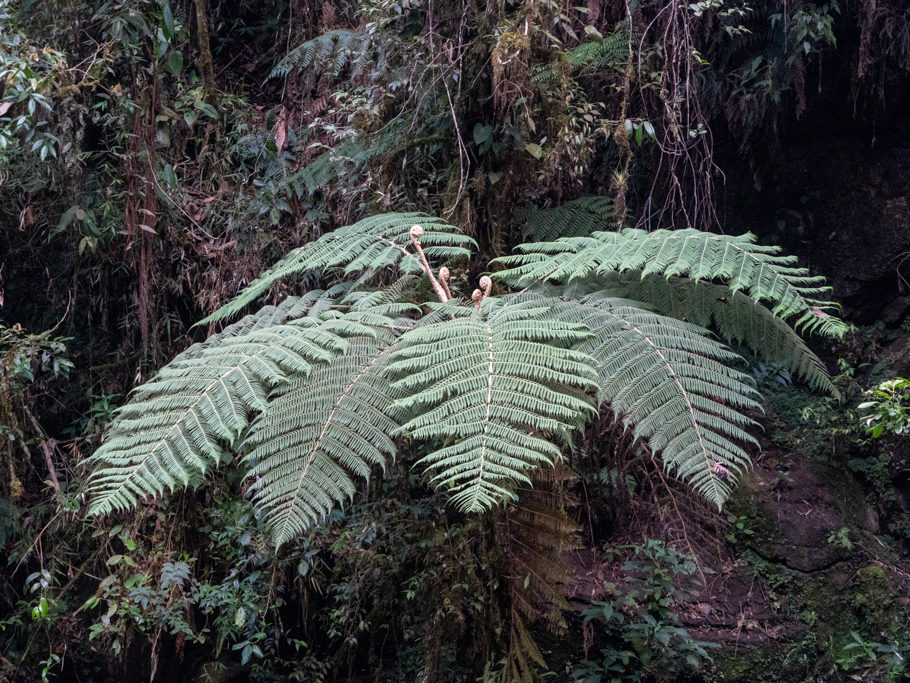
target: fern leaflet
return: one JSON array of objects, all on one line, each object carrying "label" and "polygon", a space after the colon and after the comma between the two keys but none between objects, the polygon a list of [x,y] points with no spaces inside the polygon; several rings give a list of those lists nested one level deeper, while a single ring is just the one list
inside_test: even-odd
[{"label": "fern leaflet", "polygon": [[810,276],[807,270],[795,266],[796,257],[779,255],[780,248],[757,245],[753,235],[730,236],[707,233],[692,229],[647,231],[627,228],[620,232],[598,232],[588,237],[562,238],[555,241],[519,245],[517,255],[498,258],[494,262],[513,267],[497,274],[498,278],[510,284],[525,285],[541,279],[563,282],[613,271],[641,270],[642,275],[686,276],[694,280],[722,279],[733,293],[739,291],[758,302],[769,300],[773,305],[772,312],[783,319],[794,318],[795,329],[839,337],[847,330],[847,325],[826,311],[836,310],[836,305],[814,298],[829,291],[822,277]]},{"label": "fern leaflet", "polygon": [[458,229],[438,218],[429,217],[419,213],[393,213],[366,218],[350,226],[342,227],[292,251],[244,289],[237,297],[198,323],[203,324],[231,316],[264,293],[278,280],[289,275],[311,270],[325,270],[331,268],[342,268],[347,275],[372,275],[388,267],[397,267],[406,273],[419,272],[420,266],[418,258],[409,248],[411,244],[409,233],[412,224],[419,223],[425,231],[421,241],[428,257],[451,259],[470,255],[467,247],[476,243]]},{"label": "fern leaflet", "polygon": [[102,513],[133,507],[141,498],[196,483],[237,445],[250,420],[250,414],[265,411],[269,392],[293,376],[307,375],[314,363],[327,361],[347,349],[347,342],[336,334],[321,329],[314,321],[305,318],[294,324],[272,326],[244,334],[240,326],[213,342],[193,347],[163,368],[156,377],[141,387],[118,413],[103,444],[89,460],[98,467],[89,480],[88,490],[93,499],[89,512]]},{"label": "fern leaflet", "polygon": [[455,504],[468,512],[486,509],[511,496],[515,483],[529,482],[527,472],[560,459],[560,450],[545,437],[563,435],[593,409],[583,391],[594,386],[589,357],[567,347],[587,339],[588,333],[582,326],[545,318],[548,308],[516,307],[504,306],[491,312],[446,320],[404,333],[393,355],[392,370],[404,376],[392,386],[406,393],[397,403],[414,414],[401,430],[416,439],[443,439],[446,445],[428,454],[419,462],[434,474],[433,483],[451,488]]}]

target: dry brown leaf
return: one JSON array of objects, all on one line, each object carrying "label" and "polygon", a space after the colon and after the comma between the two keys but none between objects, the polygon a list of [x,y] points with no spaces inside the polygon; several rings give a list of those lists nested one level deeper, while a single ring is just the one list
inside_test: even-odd
[{"label": "dry brown leaf", "polygon": [[285,145],[287,138],[287,115],[286,111],[283,107],[277,116],[273,130],[278,154],[280,155]]}]

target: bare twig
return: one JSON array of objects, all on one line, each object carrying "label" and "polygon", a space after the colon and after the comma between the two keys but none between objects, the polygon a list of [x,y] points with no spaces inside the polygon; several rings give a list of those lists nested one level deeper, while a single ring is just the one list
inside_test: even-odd
[{"label": "bare twig", "polygon": [[61,493],[61,488],[54,464],[51,456],[56,442],[47,436],[31,412],[26,406],[22,406],[24,412],[29,419],[37,433],[43,437],[40,443],[40,447],[44,456],[52,484],[58,495]]}]

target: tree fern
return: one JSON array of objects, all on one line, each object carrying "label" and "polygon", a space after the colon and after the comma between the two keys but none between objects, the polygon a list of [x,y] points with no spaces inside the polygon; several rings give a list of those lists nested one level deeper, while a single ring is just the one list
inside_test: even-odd
[{"label": "tree fern", "polygon": [[465,510],[479,512],[511,496],[516,483],[529,482],[528,471],[552,463],[560,457],[560,449],[546,437],[558,437],[578,424],[592,406],[583,391],[593,386],[593,373],[584,354],[567,348],[589,337],[585,327],[546,318],[548,308],[506,307],[487,313],[444,321],[406,332],[393,355],[392,370],[404,376],[392,386],[406,394],[397,404],[413,413],[401,430],[413,438],[423,440],[442,440],[447,444],[428,454],[418,463],[434,474],[433,483],[451,489],[453,503]]},{"label": "tree fern", "polygon": [[613,271],[641,270],[642,276],[653,274],[686,276],[694,280],[722,280],[731,292],[741,292],[756,301],[773,302],[772,312],[784,319],[795,318],[794,327],[799,330],[840,337],[848,327],[828,312],[837,308],[829,302],[814,298],[831,290],[824,286],[824,278],[809,275],[807,269],[795,267],[796,257],[779,255],[780,248],[757,245],[753,235],[730,236],[707,233],[692,229],[647,231],[627,229],[620,232],[598,232],[589,237],[562,238],[555,241],[519,245],[519,254],[496,259],[496,263],[513,267],[497,274],[498,279],[511,284],[526,285],[537,280],[568,281]]},{"label": "tree fern", "polygon": [[287,296],[280,304],[264,306],[254,313],[248,315],[211,336],[202,343],[193,345],[175,359],[191,357],[203,352],[206,348],[216,345],[220,340],[238,336],[278,325],[304,317],[311,317],[318,319],[337,302],[356,289],[357,282],[345,282],[333,286],[328,289],[317,289],[306,292],[303,296]]},{"label": "tree fern", "polygon": [[[195,482],[224,457],[244,451],[253,499],[280,545],[353,495],[357,480],[395,456],[395,436],[406,435],[418,442],[418,462],[463,510],[480,511],[514,496],[536,470],[559,459],[567,438],[597,407],[606,406],[674,472],[714,504],[723,505],[736,475],[749,463],[751,411],[759,408],[750,378],[733,367],[743,359],[706,334],[712,323],[727,340],[744,342],[766,357],[780,360],[816,387],[832,390],[825,368],[784,320],[827,334],[839,334],[846,325],[823,311],[833,306],[813,298],[827,289],[774,248],[756,246],[751,236],[731,237],[688,231],[599,233],[524,246],[517,256],[497,261],[514,267],[498,275],[505,282],[531,286],[531,291],[492,298],[490,278],[483,278],[470,306],[451,297],[448,269],[435,270],[429,261],[466,256],[473,241],[440,219],[409,213],[372,217],[320,237],[288,255],[207,320],[217,320],[238,311],[286,275],[305,272],[337,283],[263,308],[184,352],[139,391],[114,421],[104,445],[90,460],[98,467],[90,481],[93,513],[129,507],[145,496]],[[608,211],[608,202],[590,198],[540,214],[545,221],[582,231]],[[440,301],[414,306],[416,272],[429,280]],[[397,270],[405,276],[390,286],[369,288],[378,273]]]},{"label": "tree fern", "polygon": [[268,392],[295,376],[306,376],[315,362],[323,362],[346,350],[347,342],[336,334],[322,330],[312,320],[304,319],[295,324],[277,325],[243,334],[239,325],[235,335],[222,336],[217,342],[191,348],[162,369],[154,379],[142,386],[119,412],[103,444],[89,460],[97,467],[89,481],[88,490],[93,499],[90,510],[93,514],[132,507],[143,497],[199,482],[202,476],[230,453],[249,424],[251,414],[266,410]]},{"label": "tree fern", "polygon": [[312,270],[321,271],[332,268],[340,268],[347,275],[372,274],[388,267],[396,267],[406,273],[419,272],[421,267],[417,256],[411,248],[410,229],[417,222],[425,230],[421,239],[427,256],[445,259],[469,256],[468,246],[475,244],[472,239],[462,234],[459,229],[438,218],[429,217],[419,213],[396,213],[369,217],[350,226],[340,228],[294,250],[251,283],[234,299],[201,322],[207,323],[233,315],[267,291],[276,281],[288,275]]},{"label": "tree fern", "polygon": [[599,196],[590,196],[573,200],[554,208],[544,209],[533,209],[528,212],[524,233],[525,239],[536,241],[548,241],[563,237],[589,236],[594,231],[609,228],[615,220],[612,198]]}]

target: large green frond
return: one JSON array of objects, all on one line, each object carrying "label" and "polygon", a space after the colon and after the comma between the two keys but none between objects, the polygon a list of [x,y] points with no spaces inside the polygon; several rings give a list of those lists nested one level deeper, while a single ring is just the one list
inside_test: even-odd
[{"label": "large green frond", "polygon": [[544,209],[532,209],[528,213],[524,238],[534,241],[550,241],[562,237],[574,237],[587,236],[596,231],[608,228],[615,220],[614,206],[611,198],[602,196],[590,196],[576,199],[556,207]]},{"label": "large green frond", "polygon": [[583,341],[589,334],[583,326],[550,319],[549,307],[503,306],[489,312],[446,320],[407,332],[400,340],[393,355],[392,370],[403,376],[393,386],[406,394],[397,404],[413,414],[402,430],[415,439],[445,441],[445,445],[427,455],[419,462],[434,474],[432,482],[452,489],[454,502],[465,511],[485,510],[511,495],[515,484],[529,481],[526,472],[554,462],[560,457],[560,449],[547,438],[565,434],[592,408],[584,390],[593,387],[593,375],[587,355],[567,348]]},{"label": "large green frond", "polygon": [[275,325],[246,333],[238,326],[212,343],[198,345],[176,358],[134,393],[131,401],[119,411],[106,436],[105,442],[89,460],[97,468],[89,480],[88,491],[92,499],[90,513],[102,513],[133,507],[141,498],[196,483],[234,447],[249,424],[251,415],[266,410],[269,392],[293,376],[307,375],[314,363],[327,361],[347,348],[347,342],[337,335],[319,328],[315,321],[305,318],[291,324]]},{"label": "large green frond", "polygon": [[393,335],[353,338],[348,352],[315,369],[309,376],[295,381],[272,400],[268,408],[255,423],[247,443],[255,447],[246,459],[252,466],[248,476],[253,480],[254,503],[262,512],[277,546],[289,540],[326,515],[334,506],[351,498],[355,491],[355,476],[367,478],[372,466],[383,466],[395,453],[393,435],[401,425],[402,412],[393,401],[402,394],[390,388],[386,372]]},{"label": "large green frond", "polygon": [[589,237],[563,238],[551,242],[531,243],[518,246],[519,254],[500,258],[494,261],[512,267],[497,274],[498,278],[508,283],[522,286],[541,280],[564,282],[614,271],[640,270],[643,275],[685,276],[695,280],[721,280],[734,292],[741,292],[758,302],[770,301],[773,314],[785,319],[793,318],[795,329],[815,332],[829,336],[840,336],[848,329],[845,323],[828,312],[836,309],[835,304],[815,298],[829,291],[821,277],[809,276],[807,269],[795,267],[796,257],[779,255],[779,248],[757,245],[753,235],[730,236],[708,233],[692,229],[647,231],[627,228],[620,232],[598,232]]},{"label": "large green frond", "polygon": [[338,267],[348,276],[373,274],[388,267],[397,267],[407,274],[420,271],[419,260],[412,247],[409,231],[412,225],[419,224],[425,229],[420,242],[429,258],[448,259],[469,256],[468,246],[476,244],[458,229],[442,220],[419,213],[393,213],[369,217],[352,225],[340,228],[292,251],[244,289],[238,296],[202,321],[206,323],[233,315],[265,292],[280,278],[293,274],[312,270],[319,271]]},{"label": "large green frond", "polygon": [[177,356],[174,360],[197,355],[207,348],[216,345],[223,339],[234,337],[306,317],[321,319],[338,301],[356,295],[357,282],[344,282],[326,289],[311,290],[300,296],[289,296],[277,305],[267,305],[229,325],[221,331],[211,335],[203,342],[195,344]]},{"label": "large green frond", "polygon": [[726,341],[744,344],[765,360],[779,365],[805,381],[814,388],[834,395],[838,394],[823,363],[807,346],[800,336],[782,319],[774,315],[766,308],[740,292],[730,292],[727,286],[704,281],[697,281],[685,278],[650,275],[642,277],[638,270],[625,273],[608,275],[604,280],[607,286],[621,295],[647,303],[660,313],[704,327],[714,327]]},{"label": "large green frond", "polygon": [[740,444],[756,442],[746,429],[755,423],[740,411],[760,408],[757,394],[748,376],[730,367],[741,358],[720,344],[706,337],[703,328],[618,302],[607,296],[591,295],[580,301],[555,300],[557,318],[587,326],[594,335],[575,348],[590,355],[596,361],[599,401],[610,406],[619,419],[660,456],[667,470],[689,483],[710,502],[721,506],[730,493],[730,480],[750,463],[750,458]]}]

